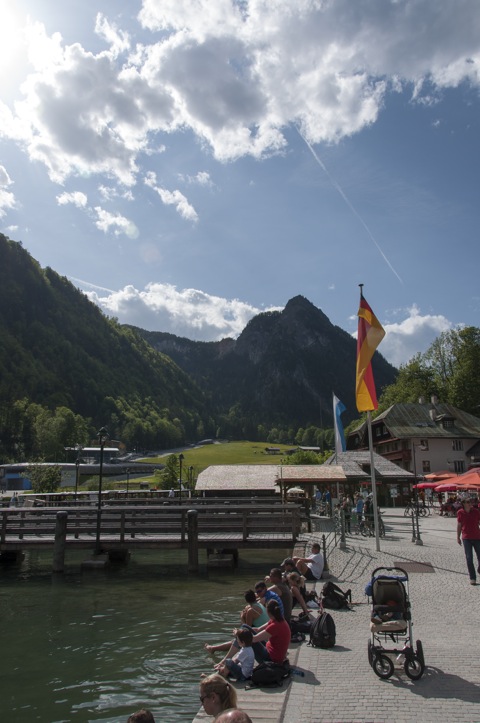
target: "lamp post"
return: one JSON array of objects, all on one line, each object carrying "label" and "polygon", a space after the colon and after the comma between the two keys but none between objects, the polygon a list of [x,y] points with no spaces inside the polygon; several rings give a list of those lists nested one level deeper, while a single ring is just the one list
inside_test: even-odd
[{"label": "lamp post", "polygon": [[126,490],[128,496],[129,488],[129,482],[130,472],[129,468],[125,468],[124,471],[127,477],[127,481]]},{"label": "lamp post", "polygon": [[190,497],[191,497],[193,489],[193,474],[194,468],[191,464],[191,466],[189,466],[189,481]]},{"label": "lamp post", "polygon": [[78,455],[77,458],[75,462],[76,471],[75,480],[75,498],[74,496],[75,502],[75,506],[77,502],[77,496],[79,481],[79,476],[80,460]]},{"label": "lamp post", "polygon": [[412,441],[413,461],[414,473],[415,495],[415,506],[416,528],[416,533],[414,541],[416,545],[423,546],[423,542],[421,538],[419,524],[419,505],[418,496],[417,479],[416,458],[416,454],[415,449],[418,447],[420,450],[425,451],[425,445],[422,444],[416,445]]},{"label": "lamp post", "polygon": [[179,461],[179,493],[180,505],[182,502],[182,468],[184,457],[184,456],[181,452],[178,457]]},{"label": "lamp post", "polygon": [[99,441],[100,449],[99,483],[98,493],[97,512],[96,539],[95,550],[95,554],[99,555],[102,552],[100,540],[101,522],[102,491],[103,471],[103,463],[104,447],[108,437],[108,430],[103,426],[97,433],[97,437]]}]

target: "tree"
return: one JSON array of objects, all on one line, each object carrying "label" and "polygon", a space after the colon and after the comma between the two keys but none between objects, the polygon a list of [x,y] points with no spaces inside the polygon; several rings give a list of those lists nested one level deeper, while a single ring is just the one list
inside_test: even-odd
[{"label": "tree", "polygon": [[477,372],[480,368],[480,329],[475,327],[467,327],[442,333],[431,345],[425,353],[415,355],[410,362],[401,366],[395,383],[386,387],[379,400],[378,414],[396,403],[416,403],[420,397],[428,399],[434,394],[442,402],[446,402],[478,417],[480,406],[480,376]]},{"label": "tree", "polygon": [[392,405],[396,403],[416,403],[420,397],[430,398],[431,395],[439,395],[438,379],[434,371],[428,364],[423,354],[416,354],[406,365],[401,365],[396,381],[385,388],[380,397],[379,402],[378,413],[383,412]]},{"label": "tree", "polygon": [[32,465],[27,469],[28,476],[31,482],[33,491],[36,493],[52,493],[57,490],[61,483],[61,468],[56,465],[51,465],[47,466],[41,465]]},{"label": "tree", "polygon": [[173,454],[167,457],[164,469],[159,472],[159,484],[161,489],[177,489],[179,482],[179,461],[177,455]]},{"label": "tree", "polygon": [[480,401],[480,329],[475,327],[466,327],[462,329],[445,332],[438,337],[425,354],[425,358],[429,362],[437,377],[440,391],[440,399],[447,401],[465,411],[478,416]]},{"label": "tree", "polygon": [[320,458],[318,454],[314,452],[308,451],[299,450],[282,460],[282,464],[287,465],[307,465],[320,464]]}]

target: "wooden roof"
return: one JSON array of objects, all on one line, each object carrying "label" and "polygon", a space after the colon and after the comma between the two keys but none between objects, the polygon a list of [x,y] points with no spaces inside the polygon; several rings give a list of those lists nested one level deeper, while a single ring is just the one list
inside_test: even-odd
[{"label": "wooden roof", "polygon": [[199,474],[196,485],[196,491],[263,490],[279,491],[279,483],[282,482],[287,485],[304,484],[312,484],[326,482],[346,482],[346,477],[341,467],[320,465],[263,465],[212,465]]}]

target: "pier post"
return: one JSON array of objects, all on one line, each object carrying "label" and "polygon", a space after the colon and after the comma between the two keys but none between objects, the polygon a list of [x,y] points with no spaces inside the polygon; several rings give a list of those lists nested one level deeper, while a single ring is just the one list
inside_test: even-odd
[{"label": "pier post", "polygon": [[68,511],[59,511],[56,515],[55,538],[54,546],[52,571],[56,573],[63,572],[64,570],[64,566],[66,542],[66,538],[68,514]]},{"label": "pier post", "polygon": [[189,573],[198,573],[199,569],[199,558],[198,535],[198,510],[189,510],[187,513],[188,546],[188,569]]}]

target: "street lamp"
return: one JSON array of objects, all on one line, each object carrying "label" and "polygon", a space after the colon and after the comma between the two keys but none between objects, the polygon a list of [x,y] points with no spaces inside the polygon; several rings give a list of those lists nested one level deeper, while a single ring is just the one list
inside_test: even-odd
[{"label": "street lamp", "polygon": [[101,554],[102,550],[100,541],[101,521],[102,492],[103,470],[103,465],[104,447],[108,437],[108,430],[103,426],[97,433],[97,437],[99,441],[100,449],[99,483],[98,493],[97,512],[96,540],[95,549],[95,554]]},{"label": "street lamp", "polygon": [[418,448],[422,451],[426,451],[426,446],[423,444],[415,445],[412,441],[413,461],[414,473],[415,495],[415,505],[416,527],[416,539],[411,541],[413,541],[418,545],[423,545],[423,541],[421,539],[419,524],[419,505],[418,496],[417,479],[416,456],[415,449]]},{"label": "street lamp", "polygon": [[193,491],[193,476],[194,468],[191,464],[191,466],[189,466],[189,481],[190,497]]},{"label": "street lamp", "polygon": [[184,456],[181,452],[178,457],[179,461],[179,493],[180,505],[182,501],[182,466],[184,458]]},{"label": "street lamp", "polygon": [[77,458],[75,462],[76,471],[75,482],[75,506],[77,502],[77,496],[79,481],[79,477],[80,459],[78,455]]},{"label": "street lamp", "polygon": [[130,470],[129,468],[125,468],[124,471],[127,477],[127,483],[126,490],[128,496],[129,488],[129,482]]}]

